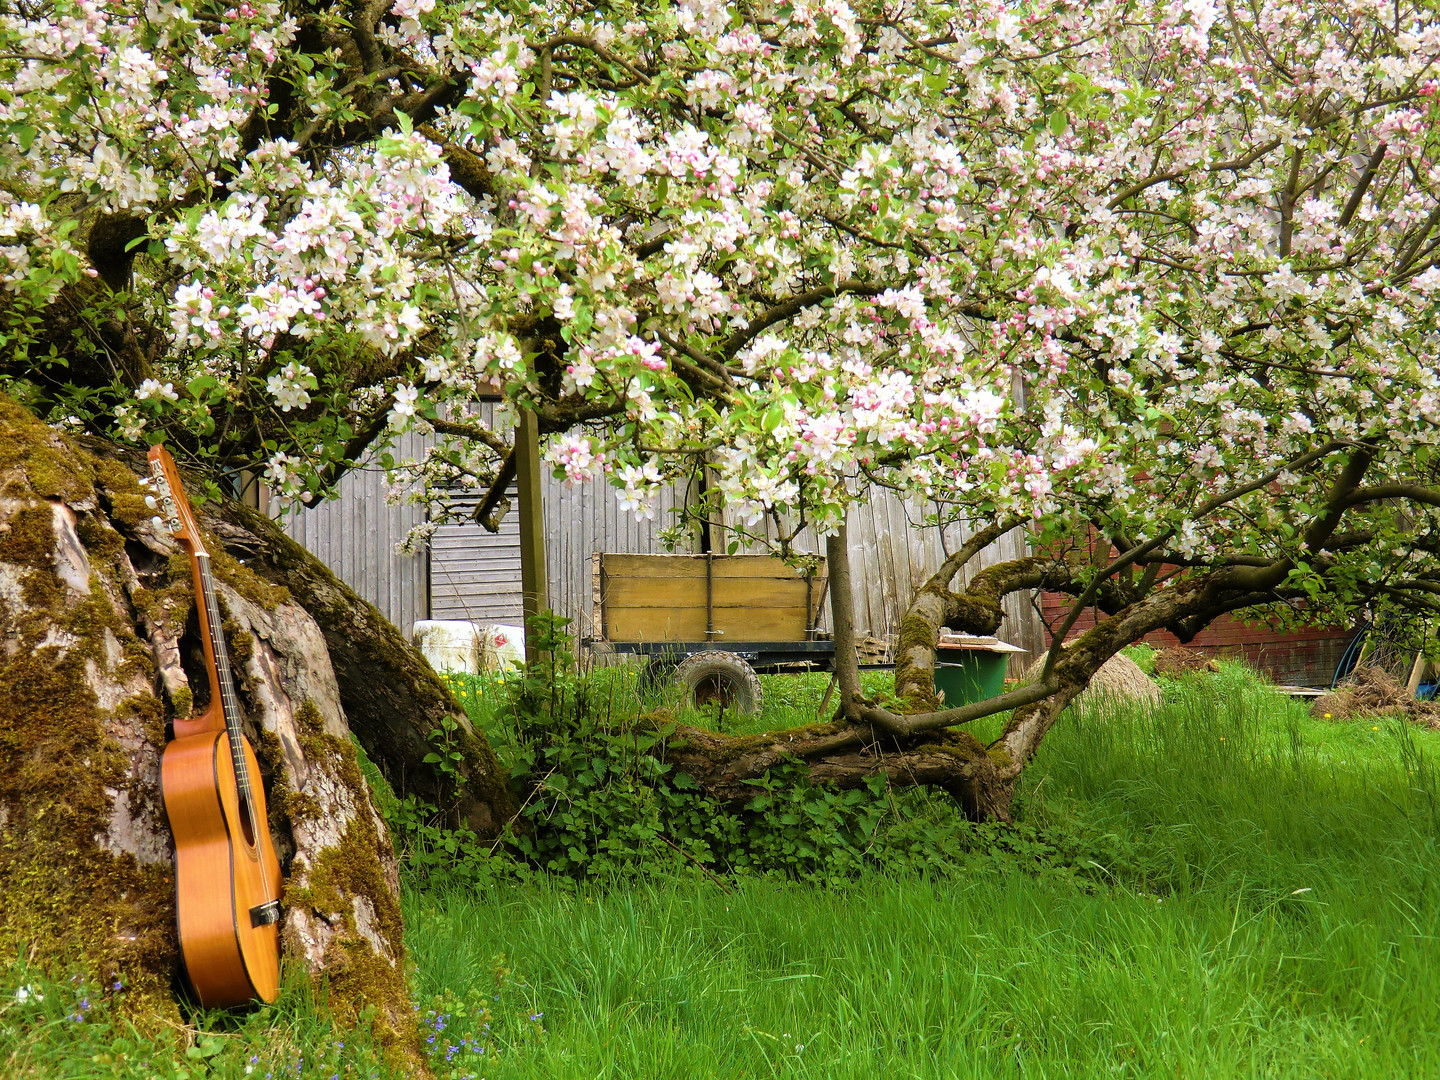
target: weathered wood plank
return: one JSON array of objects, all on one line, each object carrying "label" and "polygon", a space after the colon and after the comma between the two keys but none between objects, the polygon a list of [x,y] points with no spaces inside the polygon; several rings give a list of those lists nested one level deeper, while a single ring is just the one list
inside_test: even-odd
[{"label": "weathered wood plank", "polygon": [[[706,641],[707,628],[704,609],[662,607],[613,609],[607,606],[605,615],[608,640],[615,642],[665,641]],[[806,641],[805,620],[800,612],[765,609],[730,609],[717,609],[714,620],[716,641]]]},{"label": "weathered wood plank", "polygon": [[[699,579],[703,581],[707,574],[707,557],[703,555],[665,554],[636,555],[606,552],[602,556],[605,572],[612,577]],[[713,580],[723,579],[803,581],[805,574],[777,558],[766,555],[718,555],[708,560]]]},{"label": "weathered wood plank", "polygon": [[[703,612],[707,597],[706,583],[703,577],[696,579],[672,577],[631,578],[609,575],[603,587],[602,602],[612,610],[630,607],[695,606]],[[807,612],[808,591],[804,579],[741,579],[716,577],[709,590],[712,606],[717,610],[724,608],[763,610],[778,609],[793,611],[802,619]]]}]

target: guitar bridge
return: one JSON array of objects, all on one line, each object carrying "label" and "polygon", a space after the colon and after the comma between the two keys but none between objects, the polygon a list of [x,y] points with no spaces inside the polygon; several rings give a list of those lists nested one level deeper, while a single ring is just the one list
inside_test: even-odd
[{"label": "guitar bridge", "polygon": [[250,908],[250,913],[252,928],[256,928],[271,925],[279,921],[280,915],[280,904],[278,899]]}]

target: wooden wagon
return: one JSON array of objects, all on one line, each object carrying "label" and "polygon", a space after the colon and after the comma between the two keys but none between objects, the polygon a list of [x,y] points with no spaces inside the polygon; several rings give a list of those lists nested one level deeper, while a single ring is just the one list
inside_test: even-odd
[{"label": "wooden wagon", "polygon": [[807,667],[828,670],[833,666],[834,644],[817,626],[829,583],[824,558],[816,559],[812,570],[800,570],[775,557],[760,555],[648,555],[595,553],[592,558],[592,580],[596,625],[601,636],[586,643],[596,650],[648,656],[646,678],[652,682],[671,679],[683,687],[691,704],[702,706],[712,703],[746,713],[758,713],[762,697],[756,673]]}]

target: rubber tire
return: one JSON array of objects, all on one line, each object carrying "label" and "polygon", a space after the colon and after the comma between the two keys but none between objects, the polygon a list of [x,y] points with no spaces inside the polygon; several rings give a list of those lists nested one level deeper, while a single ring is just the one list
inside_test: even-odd
[{"label": "rubber tire", "polygon": [[684,696],[683,704],[699,710],[718,700],[724,710],[752,716],[760,713],[763,703],[763,691],[756,673],[744,659],[732,653],[720,651],[704,651],[690,655],[675,668],[673,677],[676,685],[682,689]]}]

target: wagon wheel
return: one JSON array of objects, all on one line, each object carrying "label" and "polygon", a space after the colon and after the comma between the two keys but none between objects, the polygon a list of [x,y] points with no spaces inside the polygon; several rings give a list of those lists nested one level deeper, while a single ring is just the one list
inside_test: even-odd
[{"label": "wagon wheel", "polygon": [[690,655],[674,669],[674,682],[684,690],[687,705],[700,710],[712,704],[723,710],[749,715],[759,714],[763,701],[763,693],[758,677],[746,661],[733,653],[709,650]]}]

